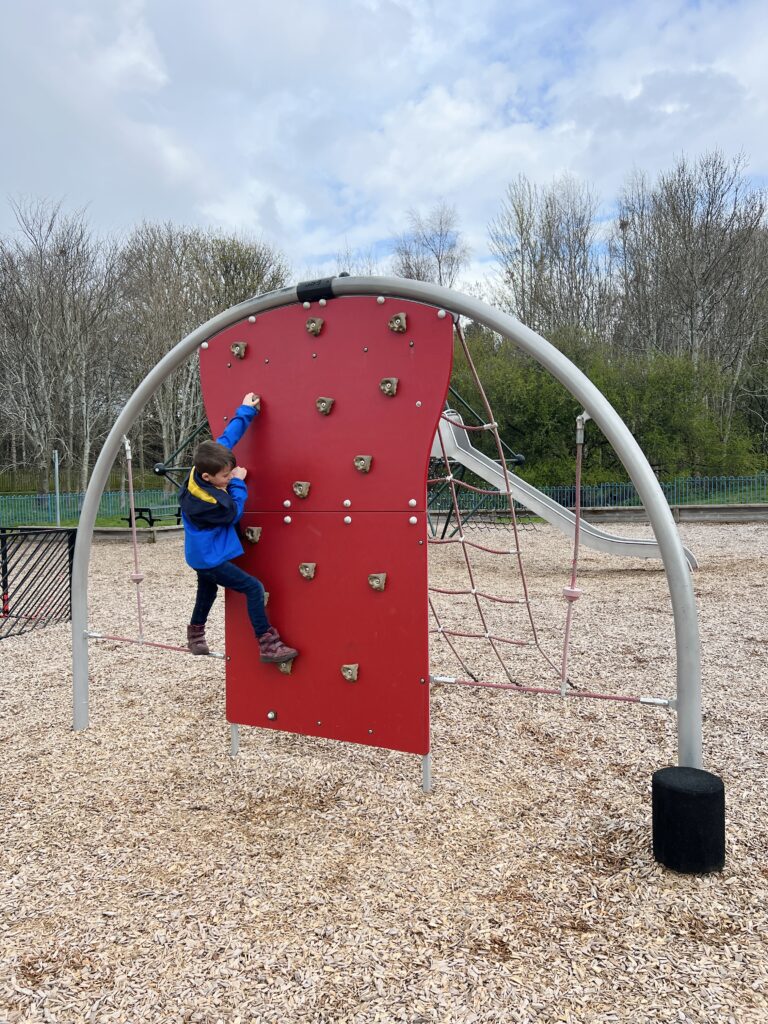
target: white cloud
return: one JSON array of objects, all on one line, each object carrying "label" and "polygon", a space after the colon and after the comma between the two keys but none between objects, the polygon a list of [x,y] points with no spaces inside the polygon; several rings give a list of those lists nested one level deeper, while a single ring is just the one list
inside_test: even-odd
[{"label": "white cloud", "polygon": [[[649,0],[606,7],[603,2],[464,0],[445,6],[429,0],[288,0],[278,5],[257,5],[240,0],[101,3],[84,0],[65,6],[47,0],[12,6],[0,46],[0,88],[19,99],[0,113],[9,151],[0,165],[0,189],[5,195],[32,190],[54,198],[66,193],[104,227],[127,227],[143,218],[205,223],[258,233],[284,250],[294,265],[319,265],[344,247],[381,250],[386,238],[403,227],[407,208],[427,209],[440,198],[455,204],[479,269],[488,255],[486,225],[499,208],[506,184],[520,172],[542,183],[568,170],[590,181],[608,205],[634,166],[654,175],[680,155],[718,147],[730,155],[744,149],[758,178],[768,176],[768,139],[765,134],[768,75],[761,45],[764,9],[756,0]],[[0,210],[0,229],[9,225],[8,210]]]}]

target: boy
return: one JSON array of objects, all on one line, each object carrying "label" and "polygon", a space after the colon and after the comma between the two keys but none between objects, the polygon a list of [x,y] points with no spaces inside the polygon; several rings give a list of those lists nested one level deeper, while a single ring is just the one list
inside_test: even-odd
[{"label": "boy", "polygon": [[247,500],[246,469],[237,465],[232,451],[260,410],[260,397],[251,392],[245,395],[223,434],[215,441],[204,441],[196,448],[191,474],[179,490],[179,501],[185,533],[185,559],[197,573],[197,593],[195,606],[187,632],[187,646],[194,656],[210,654],[205,635],[205,626],[219,586],[245,594],[249,617],[259,644],[261,661],[279,663],[291,661],[299,652],[284,644],[275,628],[270,625],[264,608],[264,589],[260,581],[230,561],[244,553],[236,528]]}]

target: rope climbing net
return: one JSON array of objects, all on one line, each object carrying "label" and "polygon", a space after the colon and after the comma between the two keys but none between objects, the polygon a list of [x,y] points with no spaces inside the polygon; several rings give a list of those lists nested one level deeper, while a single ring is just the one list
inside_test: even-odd
[{"label": "rope climbing net", "polygon": [[[534,647],[553,673],[558,668],[542,647],[533,614],[520,544],[521,526],[515,501],[509,485],[509,469],[502,439],[460,323],[454,326],[460,349],[481,402],[485,421],[469,426],[456,411],[448,406],[440,419],[456,429],[474,434],[487,433],[491,438],[495,456],[505,484],[504,490],[477,486],[464,478],[464,467],[449,457],[442,429],[437,432],[441,457],[431,459],[428,487],[449,497],[443,529],[427,539],[433,549],[456,548],[466,571],[466,586],[458,587],[437,586],[431,579],[429,589],[429,605],[435,625],[430,632],[445,642],[470,682],[481,683],[479,674],[469,663],[467,641],[481,642],[491,653],[509,686],[520,686],[509,665],[509,648]],[[481,543],[469,535],[470,524],[478,524],[477,509],[491,496],[502,498],[505,527],[500,535],[510,543],[507,547],[491,546],[491,541]],[[490,578],[518,580],[519,592],[513,597],[487,591],[480,579]],[[502,563],[495,572],[485,572],[491,559]],[[517,627],[518,636],[507,635],[513,622]],[[450,536],[445,536],[451,520],[455,526]],[[448,677],[437,677],[442,681],[459,682]],[[457,599],[448,604],[439,597]]]},{"label": "rope climbing net", "polygon": [[[455,324],[459,352],[464,360],[481,403],[481,413],[474,424],[467,424],[457,410],[446,405],[437,436],[441,457],[431,459],[428,484],[433,493],[448,495],[449,501],[441,506],[441,517],[431,519],[429,604],[434,624],[430,629],[433,653],[439,662],[441,645],[447,648],[465,676],[432,675],[433,682],[482,686],[524,692],[586,697],[634,703],[668,703],[662,700],[587,691],[579,687],[569,676],[569,656],[575,604],[582,592],[578,584],[581,464],[583,440],[583,417],[577,420],[575,480],[577,500],[575,529],[568,581],[561,591],[565,604],[561,648],[556,655],[546,650],[535,618],[521,545],[523,521],[510,485],[510,450],[504,443],[458,318]],[[464,465],[452,458],[445,440],[448,432],[465,436],[469,451],[472,437],[489,437],[500,487],[481,487],[466,478]],[[492,496],[497,514],[490,523],[489,538],[469,532],[484,519],[476,511]],[[532,660],[543,666],[547,685],[529,685]],[[447,565],[453,581],[462,567],[464,583],[446,585],[441,577]]]}]

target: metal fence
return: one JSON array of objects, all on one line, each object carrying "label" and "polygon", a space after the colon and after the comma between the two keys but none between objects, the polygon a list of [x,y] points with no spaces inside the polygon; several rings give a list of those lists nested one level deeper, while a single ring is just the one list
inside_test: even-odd
[{"label": "metal fence", "polygon": [[0,526],[0,579],[2,586],[2,606],[0,610],[0,639],[15,635],[50,624],[69,621],[71,614],[71,579],[76,529],[11,529]]},{"label": "metal fence", "polygon": [[[763,472],[752,476],[684,477],[660,483],[670,506],[692,504],[751,504],[768,502],[768,473]],[[56,499],[54,494],[28,495],[0,494],[0,525],[8,527],[27,525],[56,523]],[[581,504],[583,508],[638,506],[642,504],[631,481],[581,486]],[[98,515],[102,518],[128,519],[128,494],[123,489],[103,492]],[[61,521],[77,523],[84,498],[84,493],[64,493],[59,496]],[[135,506],[165,505],[174,500],[176,495],[166,489],[156,488],[135,491]],[[564,485],[539,488],[548,496],[567,508],[575,506],[575,486]],[[445,511],[450,504],[450,493],[446,490],[438,494],[439,488],[432,488],[429,507],[435,512]],[[482,498],[482,509],[502,511],[507,508],[506,498],[499,493]],[[469,511],[477,505],[479,496],[459,488],[462,511]]]},{"label": "metal fence", "polygon": [[[768,502],[768,472],[750,476],[728,477],[686,477],[659,483],[670,506],[696,504],[751,504]],[[632,482],[594,484],[581,487],[581,507],[586,508],[627,507],[643,505]],[[458,496],[461,509],[465,513],[479,506],[482,510],[502,511],[508,508],[506,496],[499,494],[484,495],[481,499],[473,492],[458,488]],[[566,508],[575,508],[576,486],[563,485],[539,488],[543,493]],[[430,498],[430,510],[437,512],[446,511],[451,503],[451,494],[446,488],[439,495],[436,488]]]},{"label": "metal fence", "polygon": [[[48,524],[56,522],[56,496],[52,494],[30,495],[12,495],[0,494],[0,525],[9,526]],[[128,518],[128,494],[124,491],[104,491],[101,498],[98,515],[103,518]],[[59,494],[59,506],[61,521],[77,523],[85,494],[81,492]],[[175,499],[175,495],[164,489],[159,488],[135,491],[134,502],[136,506],[150,506],[167,504]]]}]

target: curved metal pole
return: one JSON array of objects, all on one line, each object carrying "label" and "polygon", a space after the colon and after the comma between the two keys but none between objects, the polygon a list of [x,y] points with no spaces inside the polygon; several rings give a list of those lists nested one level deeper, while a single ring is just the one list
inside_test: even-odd
[{"label": "curved metal pole", "polygon": [[366,295],[397,297],[423,302],[467,317],[512,340],[560,381],[597,423],[623,463],[644,504],[660,550],[669,585],[674,619],[677,665],[678,759],[682,766],[701,767],[702,755],[700,647],[695,600],[688,565],[674,520],[658,481],[635,439],[603,394],[556,348],[513,317],[497,311],[481,301],[440,286],[400,278],[376,277],[341,277],[280,290],[241,303],[207,322],[180,342],[155,367],[132,396],[111,431],[92,473],[80,518],[73,567],[73,592],[72,596],[74,729],[84,728],[88,725],[87,576],[93,528],[101,494],[124,434],[128,432],[152,394],[179,364],[212,335],[245,317],[299,301],[302,294],[335,297]]},{"label": "curved metal pole", "polygon": [[599,389],[554,346],[510,315],[499,312],[479,300],[436,285],[397,278],[343,278],[332,278],[331,289],[334,296],[377,294],[425,302],[469,318],[508,338],[545,368],[568,389],[595,421],[614,448],[635,486],[648,514],[659,548],[667,576],[673,612],[676,644],[678,735],[678,759],[681,766],[701,768],[702,761],[701,688],[700,646],[695,598],[689,568],[673,517],[660,486],[641,449],[625,424]]},{"label": "curved metal pole", "polygon": [[89,722],[88,631],[88,602],[87,597],[88,571],[94,526],[102,494],[124,435],[128,434],[144,407],[167,377],[206,341],[215,334],[245,317],[296,301],[296,286],[268,293],[235,306],[211,319],[186,337],[165,355],[141,383],[125,405],[108,436],[91,475],[79,519],[72,569],[73,718],[73,730],[87,729]]}]

